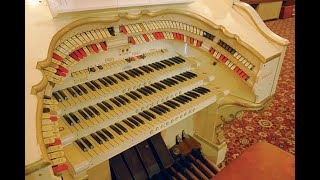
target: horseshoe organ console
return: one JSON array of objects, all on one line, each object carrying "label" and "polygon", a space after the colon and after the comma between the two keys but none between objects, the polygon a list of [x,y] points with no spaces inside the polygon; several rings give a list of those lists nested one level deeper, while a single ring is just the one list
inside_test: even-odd
[{"label": "horseshoe organ console", "polygon": [[[26,161],[26,176],[41,179],[101,179],[111,178],[109,160],[132,147],[160,132],[167,146],[171,148],[175,143],[175,136],[184,129],[201,143],[203,152],[214,164],[219,164],[223,161],[226,151],[226,141],[223,136],[223,125],[241,116],[242,111],[257,111],[267,107],[275,91],[286,47],[288,41],[272,33],[262,22],[252,8],[243,3],[230,1],[222,2],[214,1],[209,12],[203,12],[192,3],[188,5],[176,5],[174,9],[161,9],[157,11],[146,10],[138,7],[122,10],[118,13],[105,14],[100,12],[89,16],[81,14],[77,18],[67,15],[44,23],[46,27],[40,27],[38,32],[44,33],[46,29],[50,29],[47,33],[52,35],[45,48],[47,52],[45,60],[36,63],[37,70],[30,70],[29,83],[32,87],[27,96],[27,124],[31,127],[27,130]],[[27,38],[27,42],[35,45],[39,42],[32,42]],[[39,78],[32,74],[41,73]],[[45,34],[38,34],[42,40]],[[33,55],[27,57],[36,57],[31,49]],[[219,7],[226,11],[222,13]],[[41,79],[35,83],[30,82]]]}]

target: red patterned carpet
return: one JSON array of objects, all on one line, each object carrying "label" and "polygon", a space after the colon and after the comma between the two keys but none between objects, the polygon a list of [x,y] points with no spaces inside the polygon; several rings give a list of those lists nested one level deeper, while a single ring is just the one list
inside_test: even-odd
[{"label": "red patterned carpet", "polygon": [[225,126],[225,136],[227,140],[228,148],[224,166],[229,163],[251,145],[259,141],[265,141],[275,145],[288,152],[295,154],[295,17],[287,19],[266,22],[266,25],[274,32],[280,36],[288,39],[290,44],[288,45],[281,72],[275,96],[270,106],[262,112],[256,113],[245,113],[241,120],[237,120]]}]

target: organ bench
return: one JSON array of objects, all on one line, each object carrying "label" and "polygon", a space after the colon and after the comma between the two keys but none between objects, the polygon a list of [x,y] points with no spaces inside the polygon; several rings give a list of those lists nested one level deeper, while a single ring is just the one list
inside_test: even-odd
[{"label": "organ bench", "polygon": [[36,179],[96,179],[110,179],[110,170],[109,159],[160,132],[167,146],[174,146],[177,133],[184,130],[200,142],[204,153],[214,164],[220,164],[224,159],[227,148],[226,141],[223,135],[223,125],[241,117],[242,111],[260,111],[267,107],[274,95],[286,48],[288,41],[272,33],[249,5],[236,1],[209,1],[203,0],[188,4],[167,5],[152,7],[136,7],[61,15],[54,19],[47,16],[48,10],[45,6],[31,7],[27,6],[26,17],[28,24],[26,31],[26,110],[26,177]]}]

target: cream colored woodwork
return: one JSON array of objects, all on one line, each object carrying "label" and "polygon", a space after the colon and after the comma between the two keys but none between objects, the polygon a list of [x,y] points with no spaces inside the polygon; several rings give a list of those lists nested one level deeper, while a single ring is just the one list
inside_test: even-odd
[{"label": "cream colored woodwork", "polygon": [[279,18],[280,13],[283,1],[279,0],[281,1],[270,2],[264,3],[259,3],[259,4],[256,9],[257,12],[260,16],[262,20],[266,20],[275,19]]},{"label": "cream colored woodwork", "polygon": [[[222,126],[240,117],[242,111],[258,111],[267,107],[275,91],[285,52],[288,41],[274,34],[267,28],[254,10],[245,3],[219,0],[197,0],[187,5],[181,4],[147,7],[121,8],[114,11],[106,10],[60,14],[52,20],[48,6],[31,0],[26,2],[26,84],[25,88],[26,100],[26,178],[38,178],[38,171],[45,173],[46,179],[57,179],[62,175],[65,179],[110,178],[110,173],[98,174],[104,168],[109,169],[108,159],[142,141],[156,133],[161,131],[168,148],[174,144],[174,137],[184,130],[199,140],[202,145],[204,153],[217,165],[224,160],[227,147],[223,135]],[[95,151],[90,150],[90,155],[81,154],[81,149],[75,146],[74,140],[121,120],[145,109],[165,101],[200,85],[207,87],[211,90],[209,94],[166,115],[126,135]],[[102,115],[84,123],[70,126],[62,116],[67,113],[92,105],[104,99],[110,102],[110,98],[178,74],[187,70],[196,73],[199,77],[151,96],[122,108],[118,108],[110,115],[99,110]],[[60,103],[43,99],[43,95],[52,96],[52,92],[60,90],[68,96],[72,95],[65,88],[155,62],[178,55],[187,61],[184,63],[127,81],[108,88],[92,91],[86,86],[89,93],[81,97],[72,97]],[[53,175],[51,165],[67,163],[70,170]],[[81,48],[88,55],[78,62],[69,53]],[[55,138],[61,138],[63,146],[48,148],[46,144],[52,143]],[[236,51],[234,55],[217,43],[221,40]],[[64,78],[56,74],[58,68],[65,68],[69,71]],[[251,78],[244,80],[235,72],[239,68]],[[211,41],[203,36],[204,31],[215,36]],[[65,63],[51,57],[53,52],[64,59]],[[119,25],[124,25],[129,34],[120,33]],[[164,39],[157,39],[154,32],[163,32]],[[41,113],[44,106],[53,109],[48,113]],[[58,122],[52,123],[48,119],[52,116],[58,117]],[[107,29],[114,26],[115,36],[111,35]],[[130,36],[136,41],[135,46],[127,40]],[[130,57],[136,59],[129,64],[125,59]],[[74,113],[81,121],[85,121],[78,112]],[[100,53],[95,53],[93,44],[97,45]],[[184,36],[180,41],[173,32]],[[105,43],[108,50],[104,51],[101,43]],[[148,37],[149,43],[144,39],[143,34]],[[145,59],[138,59],[139,55],[144,55]],[[87,68],[94,68],[96,72],[91,72]],[[224,57],[229,59],[225,62],[221,62]],[[128,143],[124,138],[133,139]],[[103,66],[102,71],[97,67]],[[215,51],[210,53],[212,47]]]}]

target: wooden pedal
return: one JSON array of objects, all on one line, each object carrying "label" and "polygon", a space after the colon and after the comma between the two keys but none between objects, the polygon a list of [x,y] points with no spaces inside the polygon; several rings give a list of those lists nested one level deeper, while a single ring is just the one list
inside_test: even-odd
[{"label": "wooden pedal", "polygon": [[122,156],[127,165],[127,166],[131,173],[134,179],[147,179],[148,177],[142,163],[136,150],[133,146],[132,148],[131,148],[127,150],[122,153]]},{"label": "wooden pedal", "polygon": [[110,164],[112,175],[112,179],[115,180],[133,180],[133,179],[128,168],[127,167],[122,157],[121,158],[121,154],[119,154],[110,159]]}]

